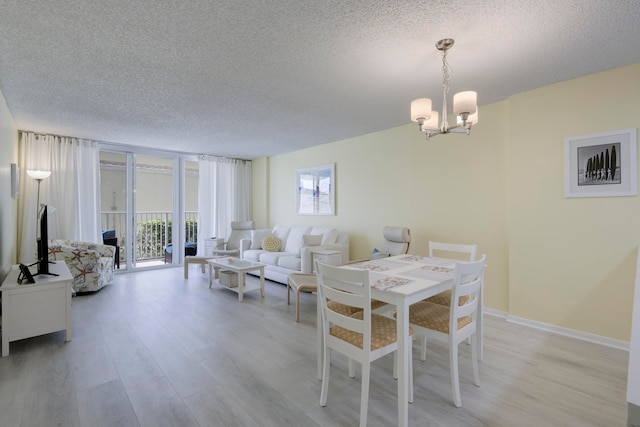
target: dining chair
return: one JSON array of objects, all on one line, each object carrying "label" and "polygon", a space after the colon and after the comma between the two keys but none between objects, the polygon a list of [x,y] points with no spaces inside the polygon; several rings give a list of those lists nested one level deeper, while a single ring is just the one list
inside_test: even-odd
[{"label": "dining chair", "polygon": [[[347,269],[316,262],[316,269],[318,281],[318,291],[321,304],[321,319],[323,343],[322,353],[323,361],[320,406],[326,406],[330,371],[331,352],[336,351],[361,364],[362,370],[361,388],[360,427],[366,426],[367,420],[370,374],[371,363],[376,360],[397,350],[397,332],[395,319],[371,313],[371,288],[369,282],[369,270]],[[359,309],[351,315],[340,313],[331,309],[330,302]],[[413,402],[412,358],[409,358],[409,401]],[[400,362],[394,357],[394,365]],[[408,332],[413,335],[413,329]]]},{"label": "dining chair", "polygon": [[466,297],[463,303],[453,303],[447,306],[426,301],[422,301],[412,305],[409,310],[409,321],[417,336],[421,336],[425,339],[433,338],[448,344],[449,348],[450,373],[455,407],[461,407],[458,362],[458,345],[467,338],[471,338],[472,361],[475,385],[480,386],[478,361],[477,328],[479,302],[483,284],[483,275],[486,262],[486,254],[478,261],[456,263],[451,302],[460,301],[460,297]]}]

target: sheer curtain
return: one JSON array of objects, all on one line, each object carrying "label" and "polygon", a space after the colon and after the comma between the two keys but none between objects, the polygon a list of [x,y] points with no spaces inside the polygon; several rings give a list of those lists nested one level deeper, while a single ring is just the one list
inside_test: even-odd
[{"label": "sheer curtain", "polygon": [[19,259],[23,262],[31,262],[35,257],[36,247],[37,211],[37,182],[26,174],[26,170],[52,170],[51,176],[41,182],[40,193],[40,203],[48,205],[49,239],[56,238],[101,243],[99,146],[97,142],[75,138],[39,134],[21,131],[19,143],[19,160],[21,168],[20,187],[21,197],[18,204],[18,249]]},{"label": "sheer curtain", "polygon": [[231,232],[230,225],[232,221],[243,221],[252,219],[251,161],[200,156],[199,165],[198,208],[198,254],[204,254],[204,239],[212,237],[227,238]]}]

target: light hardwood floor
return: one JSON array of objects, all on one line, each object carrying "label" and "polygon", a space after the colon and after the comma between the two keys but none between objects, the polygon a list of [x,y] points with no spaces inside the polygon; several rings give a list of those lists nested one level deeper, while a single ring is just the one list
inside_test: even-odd
[{"label": "light hardwood floor", "polygon": [[[237,294],[218,286],[208,289],[208,277],[194,266],[188,279],[184,279],[182,267],[118,275],[113,283],[94,294],[73,298],[73,340],[65,344],[63,332],[11,343],[10,356],[0,359],[0,427],[73,426],[356,426],[359,412],[360,376],[348,378],[345,359],[334,356],[327,407],[319,407],[320,382],[316,378],[315,339],[315,294],[301,294],[301,323],[295,323],[295,305],[286,305],[286,286],[267,281],[264,300],[257,291],[245,295],[244,302],[238,303]],[[417,343],[414,348],[415,402],[409,406],[409,424],[415,426],[624,426],[626,422],[626,380],[628,353],[539,331],[486,316],[485,361],[480,365],[481,387],[474,386],[468,345],[461,344],[460,378],[463,408],[457,408],[451,403],[447,348],[430,342],[427,362],[420,362]],[[392,426],[396,424],[396,384],[392,377],[392,355],[373,363],[369,408],[369,426]]]}]

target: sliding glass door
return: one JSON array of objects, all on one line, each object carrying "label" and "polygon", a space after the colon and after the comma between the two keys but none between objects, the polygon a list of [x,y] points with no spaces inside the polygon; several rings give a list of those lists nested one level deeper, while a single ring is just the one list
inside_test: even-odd
[{"label": "sliding glass door", "polygon": [[197,185],[198,163],[184,156],[164,153],[160,155],[146,151],[142,152],[102,151],[101,159],[102,224],[105,236],[115,237],[119,251],[119,270],[128,270],[181,264],[185,255],[195,255],[195,244],[197,237]]}]

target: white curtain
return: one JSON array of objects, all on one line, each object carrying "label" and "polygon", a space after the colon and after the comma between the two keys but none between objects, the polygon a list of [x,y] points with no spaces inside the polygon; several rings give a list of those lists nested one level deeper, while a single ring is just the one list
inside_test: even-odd
[{"label": "white curtain", "polygon": [[54,238],[101,243],[100,198],[100,172],[98,143],[92,141],[52,135],[44,135],[21,131],[19,145],[19,162],[21,168],[20,185],[21,196],[18,206],[18,252],[20,261],[27,263],[35,259],[37,220],[37,182],[26,174],[26,170],[52,170],[50,177],[40,182],[40,203],[48,205],[49,240]]},{"label": "white curtain", "polygon": [[199,165],[198,208],[198,254],[204,254],[204,239],[214,237],[227,239],[231,230],[230,225],[232,221],[243,221],[252,219],[251,161],[200,156]]}]

